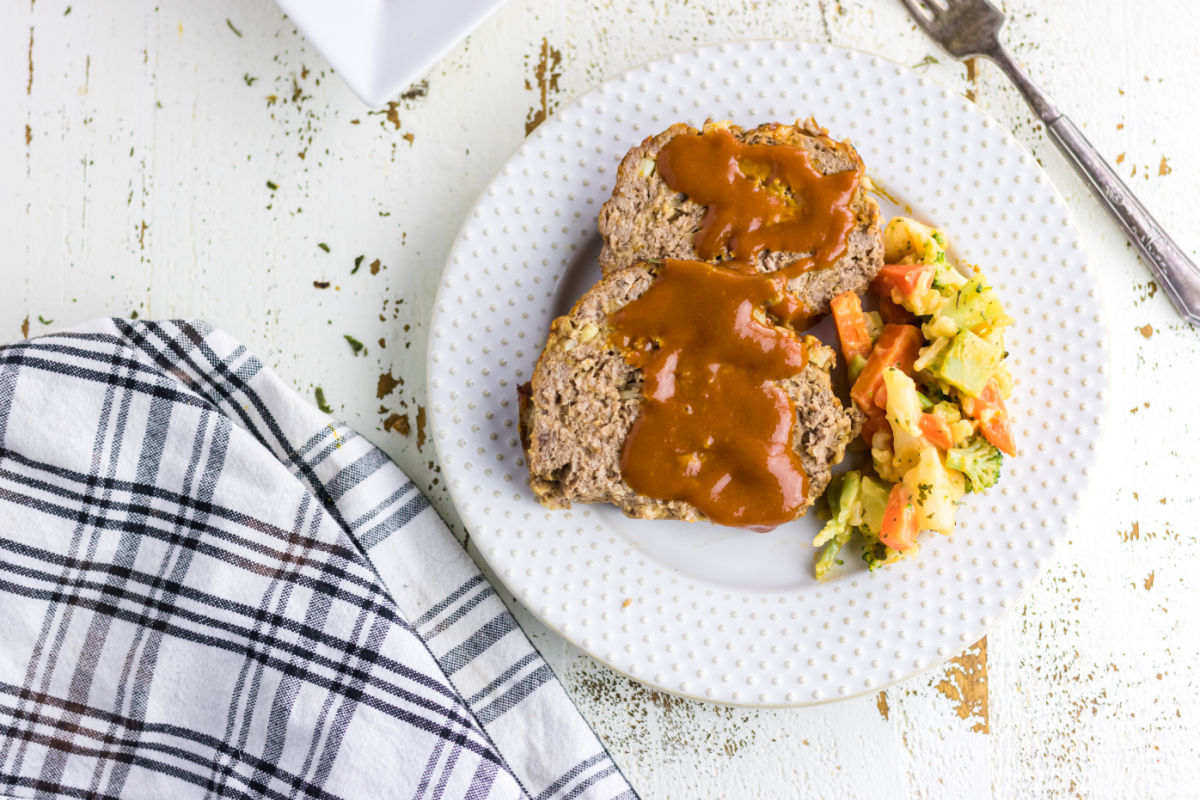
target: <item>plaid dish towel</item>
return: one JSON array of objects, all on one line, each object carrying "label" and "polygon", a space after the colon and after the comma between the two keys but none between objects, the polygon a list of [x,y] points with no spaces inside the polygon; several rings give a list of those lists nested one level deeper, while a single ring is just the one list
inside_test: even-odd
[{"label": "plaid dish towel", "polygon": [[0,795],[23,797],[152,798],[512,798],[607,800],[636,796],[501,601],[416,488],[378,448],[305,402],[228,335],[203,323],[105,321],[0,348]]}]

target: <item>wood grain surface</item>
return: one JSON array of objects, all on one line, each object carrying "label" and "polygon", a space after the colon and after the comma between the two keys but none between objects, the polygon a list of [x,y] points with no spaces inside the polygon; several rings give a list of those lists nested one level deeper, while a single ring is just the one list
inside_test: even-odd
[{"label": "wood grain surface", "polygon": [[[1067,533],[1061,556],[1029,598],[986,637],[946,665],[874,696],[806,710],[752,711],[690,702],[653,692],[598,665],[517,609],[521,621],[644,798],[1200,797],[1200,581],[1195,579],[1200,512],[1199,333],[1183,325],[1126,243],[992,64],[949,61],[915,29],[896,0],[757,1],[745,0],[512,0],[395,101],[374,112],[362,106],[276,7],[266,0],[105,4],[15,0],[0,5],[0,270],[0,331],[5,339],[33,336],[98,316],[205,317],[231,331],[295,386],[380,444],[426,491],[473,553],[443,489],[426,425],[425,354],[432,300],[446,252],[475,196],[523,138],[572,96],[632,65],[695,44],[772,37],[826,41],[868,50],[913,66],[978,103],[1031,149],[1067,197],[1082,230],[1111,327],[1112,411],[1081,516]],[[1053,94],[1194,258],[1200,241],[1194,196],[1200,177],[1198,84],[1200,5],[1191,0],[1009,0],[1007,39],[1018,61]]]}]

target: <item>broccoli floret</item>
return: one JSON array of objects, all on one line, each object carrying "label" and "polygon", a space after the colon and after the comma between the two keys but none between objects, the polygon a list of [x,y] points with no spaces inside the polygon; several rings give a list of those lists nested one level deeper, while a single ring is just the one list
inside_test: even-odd
[{"label": "broccoli floret", "polygon": [[871,540],[864,540],[862,551],[862,559],[868,565],[868,569],[873,572],[878,568],[886,563],[887,557],[887,548],[877,541]]},{"label": "broccoli floret", "polygon": [[867,564],[869,571],[874,571],[880,567],[893,563],[904,557],[905,553],[888,547],[874,538],[864,537],[862,545],[862,559]]},{"label": "broccoli floret", "polygon": [[980,436],[974,436],[964,447],[947,450],[945,462],[946,466],[963,474],[966,480],[968,491],[975,493],[981,492],[994,485],[999,479],[1003,458],[999,450]]}]

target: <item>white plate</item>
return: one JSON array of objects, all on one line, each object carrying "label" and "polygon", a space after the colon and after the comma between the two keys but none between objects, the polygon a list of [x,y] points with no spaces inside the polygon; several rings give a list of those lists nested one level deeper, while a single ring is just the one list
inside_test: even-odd
[{"label": "white plate", "polygon": [[[503,581],[542,620],[593,656],[640,681],[680,695],[744,705],[804,705],[877,690],[951,656],[983,634],[1037,579],[1074,513],[1101,433],[1106,386],[1107,336],[1096,289],[1066,204],[1030,155],[973,105],[910,70],[869,54],[806,43],[754,42],[708,47],[647,64],[609,81],[559,111],[523,144],[484,192],[459,234],[439,289],[429,359],[433,431],[450,492],[477,545]],[[821,523],[808,517],[765,534],[701,524],[628,520],[611,507],[579,506],[568,512],[544,510],[529,492],[517,429],[516,385],[528,380],[550,324],[598,277],[596,214],[609,194],[619,160],[627,149],[678,120],[730,119],[744,126],[811,115],[837,136],[852,139],[872,174],[919,218],[944,228],[956,257],[984,268],[1017,321],[1007,337],[1017,386],[1011,405],[1021,457],[1007,461],[1001,483],[985,496],[969,495],[952,538],[924,534],[919,557],[869,574],[852,553],[840,578],[821,585],[814,580],[811,540]]]},{"label": "white plate", "polygon": [[502,4],[505,0],[456,0],[449,2],[421,0],[276,0],[280,6],[361,100],[373,107],[381,106],[411,84]]}]

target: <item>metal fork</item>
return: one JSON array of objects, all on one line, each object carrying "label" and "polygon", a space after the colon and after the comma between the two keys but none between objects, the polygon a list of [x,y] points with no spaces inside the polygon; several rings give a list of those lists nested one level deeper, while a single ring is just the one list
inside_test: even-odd
[{"label": "metal fork", "polygon": [[1090,143],[1076,125],[1058,109],[1052,99],[1037,87],[1015,63],[997,38],[1006,16],[986,0],[902,0],[915,20],[942,48],[955,57],[985,56],[999,66],[1015,84],[1031,107],[1044,123],[1051,137],[1070,161],[1078,174],[1092,189],[1135,246],[1179,313],[1191,324],[1200,326],[1200,271],[1168,235]]}]

